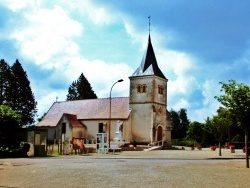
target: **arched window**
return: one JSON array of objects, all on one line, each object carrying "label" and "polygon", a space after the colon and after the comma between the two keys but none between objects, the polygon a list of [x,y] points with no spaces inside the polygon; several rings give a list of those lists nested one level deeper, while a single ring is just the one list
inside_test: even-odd
[{"label": "arched window", "polygon": [[146,93],[146,88],[148,87],[144,84],[142,87],[142,92],[145,93]]},{"label": "arched window", "polygon": [[140,93],[141,93],[141,85],[138,85],[137,88],[137,92]]},{"label": "arched window", "polygon": [[137,85],[137,92],[140,93],[146,93],[147,89],[147,88],[146,84],[140,85],[141,84]]},{"label": "arched window", "polygon": [[160,85],[158,87],[158,92],[159,94],[163,94],[163,87],[164,86]]}]

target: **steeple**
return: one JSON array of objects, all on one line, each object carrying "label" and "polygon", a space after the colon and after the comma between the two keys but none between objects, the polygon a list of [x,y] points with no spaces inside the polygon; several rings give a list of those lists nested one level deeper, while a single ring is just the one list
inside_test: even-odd
[{"label": "steeple", "polygon": [[164,79],[166,79],[166,78],[158,66],[156,58],[154,53],[153,46],[152,46],[150,34],[149,35],[148,40],[148,44],[147,49],[141,62],[141,64],[132,75],[133,76],[137,76],[154,75],[160,77]]}]

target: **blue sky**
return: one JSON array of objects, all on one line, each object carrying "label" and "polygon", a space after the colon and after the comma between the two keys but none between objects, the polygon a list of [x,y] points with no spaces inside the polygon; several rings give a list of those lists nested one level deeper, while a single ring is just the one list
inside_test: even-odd
[{"label": "blue sky", "polygon": [[99,98],[109,97],[110,88],[114,82],[121,78],[125,81],[114,86],[112,96],[116,97],[129,96],[129,78],[140,64],[146,48],[148,36],[148,16],[151,15],[151,39],[159,67],[168,79],[168,99],[167,106],[168,110],[173,109],[177,111],[181,108],[186,108],[190,120],[203,122],[209,116],[216,114],[219,104],[213,97],[220,94],[220,81],[226,82],[231,79],[250,85],[250,68],[250,1],[244,1],[222,0],[218,1],[206,0],[202,1],[198,0],[161,0],[129,1],[111,0],[107,1],[87,0],[53,0],[24,0],[20,1],[10,0],[0,0],[0,58],[6,60],[11,66],[18,58],[26,71],[38,104],[39,117],[48,110],[57,97],[61,101],[65,100],[69,85],[83,73],[90,83]]}]

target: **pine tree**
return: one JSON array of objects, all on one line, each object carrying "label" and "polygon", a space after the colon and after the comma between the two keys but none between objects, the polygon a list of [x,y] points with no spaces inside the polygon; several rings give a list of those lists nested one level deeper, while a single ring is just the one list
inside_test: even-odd
[{"label": "pine tree", "polygon": [[172,130],[172,138],[175,139],[184,139],[186,137],[186,133],[188,129],[190,122],[187,117],[186,109],[182,108],[177,112],[173,110],[170,111],[171,120]]},{"label": "pine tree", "polygon": [[172,138],[174,139],[179,139],[180,137],[179,138],[179,133],[180,121],[178,113],[172,109],[171,110],[170,112],[171,120],[172,132],[171,130]]},{"label": "pine tree", "polygon": [[31,89],[29,80],[26,73],[22,67],[22,66],[17,59],[16,61],[11,68],[14,79],[11,85],[12,89],[11,104],[12,109],[16,111],[22,115],[21,121],[21,125],[30,125],[35,122],[34,121],[34,116],[36,115],[37,111],[36,107],[37,103],[35,100],[34,95]]},{"label": "pine tree", "polygon": [[73,82],[70,86],[68,90],[68,93],[66,101],[67,99],[67,101],[76,100],[78,99],[77,85],[76,81],[73,81]]},{"label": "pine tree", "polygon": [[180,133],[180,137],[182,138],[185,138],[186,137],[186,133],[188,129],[190,122],[188,119],[186,109],[182,108],[181,108],[179,112],[178,112],[180,120],[180,131],[181,129]]},{"label": "pine tree", "polygon": [[4,105],[2,104],[8,105],[10,101],[11,89],[11,76],[12,76],[10,67],[7,62],[6,63],[4,59],[1,59],[0,64],[0,105]]},{"label": "pine tree", "polygon": [[96,99],[97,97],[90,84],[83,74],[83,72],[79,77],[77,81],[73,81],[73,82],[70,86],[68,90],[67,101],[74,100],[91,99]]}]

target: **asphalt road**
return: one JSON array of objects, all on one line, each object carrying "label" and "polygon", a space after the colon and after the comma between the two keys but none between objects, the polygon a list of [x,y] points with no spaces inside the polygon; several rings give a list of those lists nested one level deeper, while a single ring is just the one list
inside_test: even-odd
[{"label": "asphalt road", "polygon": [[66,156],[38,158],[6,159],[0,159],[0,187],[16,187],[25,188],[34,187],[38,188],[69,187],[144,187],[186,187],[250,187],[250,169],[245,169],[245,160],[241,158],[245,155],[240,152],[233,154],[227,151],[223,151],[224,156],[220,158],[217,153],[209,151],[185,151],[161,151],[139,152],[123,152],[115,154],[92,154],[85,156]]}]

